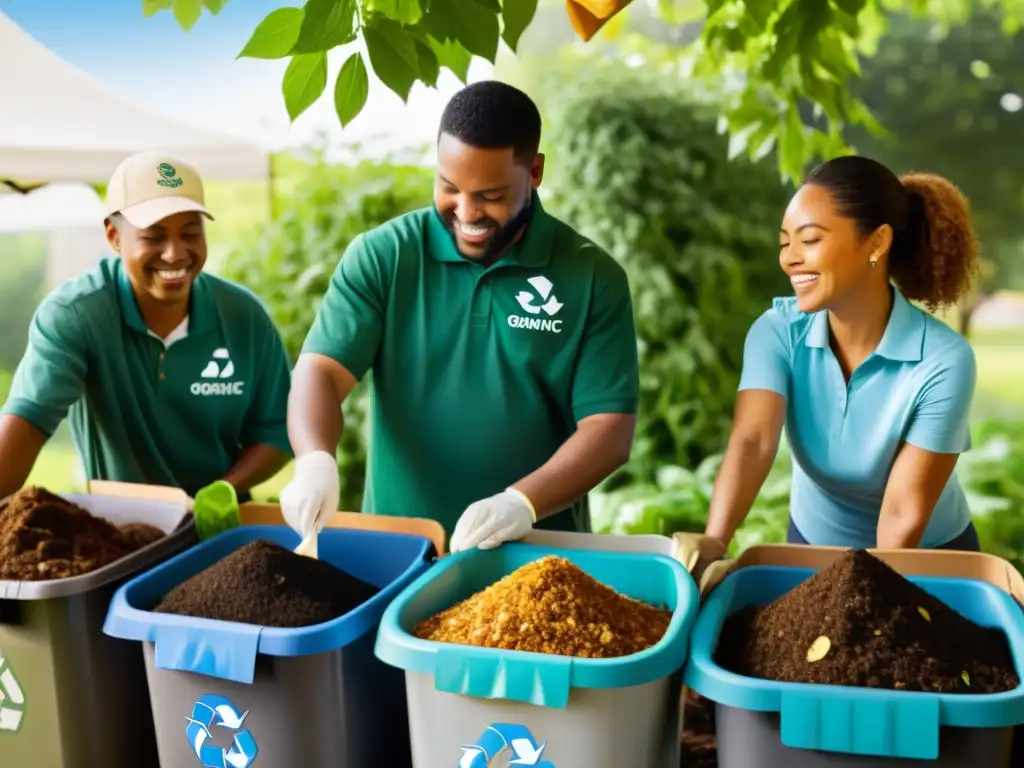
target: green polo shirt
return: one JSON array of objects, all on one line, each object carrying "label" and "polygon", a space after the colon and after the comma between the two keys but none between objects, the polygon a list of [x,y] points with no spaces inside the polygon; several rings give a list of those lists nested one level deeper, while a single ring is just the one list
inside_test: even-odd
[{"label": "green polo shirt", "polygon": [[[626,273],[610,256],[563,223],[546,214],[535,195],[535,215],[524,239],[488,269],[461,257],[433,207],[406,214],[354,239],[339,263],[302,351],[335,358],[359,380],[372,369],[369,452],[363,511],[383,514],[428,517],[443,523],[449,535],[468,504],[495,494],[543,465],[575,430],[577,421],[599,413],[635,413],[638,406],[638,359],[632,306]],[[537,527],[589,531],[589,511],[585,500],[541,522]]]},{"label": "green polo shirt", "polygon": [[191,494],[227,473],[246,446],[263,443],[290,453],[286,427],[286,406],[291,377],[288,362],[280,337],[259,299],[245,288],[204,273],[193,284],[186,336],[167,345],[147,330],[120,259],[110,257],[94,269],[62,284],[43,301],[32,320],[26,353],[18,367],[3,412],[24,418],[50,436],[66,416],[89,478],[176,486]]}]

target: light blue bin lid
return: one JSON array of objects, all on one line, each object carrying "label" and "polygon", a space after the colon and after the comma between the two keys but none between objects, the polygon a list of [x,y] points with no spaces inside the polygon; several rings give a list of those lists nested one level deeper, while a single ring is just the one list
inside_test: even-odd
[{"label": "light blue bin lid", "polygon": [[[678,561],[663,555],[568,549],[512,542],[492,550],[470,550],[448,556],[409,585],[385,611],[377,637],[376,654],[384,663],[409,671],[433,675],[436,690],[484,698],[512,700],[550,707],[566,707],[571,688],[613,688],[646,684],[680,671],[686,659],[689,635],[696,618],[699,596],[692,577]],[[675,612],[663,640],[647,650],[621,658],[590,659],[434,642],[416,638],[410,631],[420,621],[480,591],[516,569],[548,554],[567,558],[598,581],[628,596]]]},{"label": "light blue bin lid", "polygon": [[114,595],[104,625],[104,633],[112,637],[154,643],[156,666],[160,669],[194,672],[244,683],[252,683],[257,655],[298,656],[325,653],[347,646],[375,629],[389,601],[429,566],[426,558],[433,545],[428,539],[414,535],[334,528],[327,528],[318,536],[319,558],[382,590],[374,597],[343,616],[321,624],[295,629],[259,626],[149,611],[173,588],[250,542],[262,538],[292,550],[300,543],[297,533],[283,526],[246,526],[228,530],[140,575],[120,587]]},{"label": "light blue bin lid", "polygon": [[[934,760],[939,756],[939,727],[999,728],[1024,724],[1024,684],[1009,692],[989,694],[950,694],[780,682],[748,677],[728,672],[713,661],[724,619],[744,607],[769,603],[814,574],[811,569],[771,566],[752,566],[732,572],[711,594],[702,608],[691,638],[691,655],[685,671],[685,684],[699,694],[722,705],[747,710],[780,713],[781,742],[790,747],[875,756]],[[1018,675],[1024,680],[1024,613],[1011,596],[989,583],[968,579],[909,576],[909,580],[979,625],[1003,629],[1007,637]]]}]

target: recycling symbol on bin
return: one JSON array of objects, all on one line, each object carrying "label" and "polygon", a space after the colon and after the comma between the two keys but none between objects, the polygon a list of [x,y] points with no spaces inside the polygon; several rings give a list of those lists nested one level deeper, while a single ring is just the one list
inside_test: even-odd
[{"label": "recycling symbol on bin", "polygon": [[25,696],[10,664],[3,656],[2,650],[0,650],[0,732],[19,732],[24,716]]},{"label": "recycling symbol on bin", "polygon": [[525,766],[532,768],[555,768],[554,764],[540,758],[548,742],[543,742],[538,746],[530,732],[524,725],[496,723],[489,726],[477,740],[475,744],[461,746],[463,753],[457,768],[494,768],[497,764],[492,762],[507,748],[511,753],[508,760],[508,767]]},{"label": "recycling symbol on bin", "polygon": [[[248,730],[241,730],[249,711],[240,714],[233,704],[225,697],[215,694],[204,694],[194,706],[191,717],[187,717],[186,736],[202,766],[209,768],[246,768],[254,762],[258,753],[258,746]],[[224,748],[208,742],[213,738],[210,730],[216,725],[229,730],[238,731],[234,736],[230,747]]]}]

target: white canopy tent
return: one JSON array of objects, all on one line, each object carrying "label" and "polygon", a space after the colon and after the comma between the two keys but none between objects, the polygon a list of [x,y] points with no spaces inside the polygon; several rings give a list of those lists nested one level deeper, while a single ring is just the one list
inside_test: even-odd
[{"label": "white canopy tent", "polygon": [[105,207],[93,188],[80,183],[54,182],[24,193],[0,196],[0,254],[4,251],[3,236],[36,233],[46,238],[46,288],[52,288],[65,280],[93,267],[103,257],[112,253],[106,241],[104,224]]},{"label": "white canopy tent", "polygon": [[268,154],[261,148],[248,142],[177,122],[130,103],[57,56],[19,28],[10,18],[0,12],[0,181],[12,180],[20,185],[58,181],[94,183],[105,182],[121,159],[135,152],[154,149],[170,153],[196,166],[205,178],[225,181],[263,179],[269,176]]}]

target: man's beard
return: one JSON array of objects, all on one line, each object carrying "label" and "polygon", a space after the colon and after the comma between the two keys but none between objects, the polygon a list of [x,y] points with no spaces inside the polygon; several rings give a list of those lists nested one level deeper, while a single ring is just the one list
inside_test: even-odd
[{"label": "man's beard", "polygon": [[[487,244],[483,254],[479,257],[471,257],[459,251],[461,255],[474,261],[488,266],[498,260],[524,230],[532,218],[533,210],[529,197],[519,211],[507,224],[498,228]],[[435,211],[450,233],[458,251],[458,238],[455,231],[454,214],[442,215],[435,207]],[[486,219],[481,222],[465,222],[474,225],[483,225],[487,226],[495,224],[492,220]]]}]

